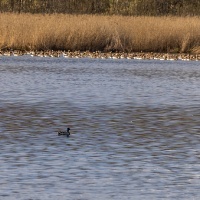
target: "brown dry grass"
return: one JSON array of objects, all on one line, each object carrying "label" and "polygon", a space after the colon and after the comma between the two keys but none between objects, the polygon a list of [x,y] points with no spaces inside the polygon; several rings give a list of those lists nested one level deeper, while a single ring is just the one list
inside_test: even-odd
[{"label": "brown dry grass", "polygon": [[93,51],[97,50],[104,51],[115,51],[113,50],[131,52],[141,51],[164,52],[191,52],[199,51],[200,47],[200,18],[196,17],[136,17],[114,16],[79,15],[71,15],[55,14],[51,15],[31,14],[18,14],[2,13],[0,16],[0,49],[42,50],[47,50],[51,49],[56,50],[86,50]]}]

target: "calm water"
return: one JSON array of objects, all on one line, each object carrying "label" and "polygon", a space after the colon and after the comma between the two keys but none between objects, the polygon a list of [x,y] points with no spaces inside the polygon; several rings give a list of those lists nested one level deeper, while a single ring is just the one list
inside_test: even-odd
[{"label": "calm water", "polygon": [[[0,199],[11,200],[20,199],[27,200],[33,199],[52,200],[56,199],[89,200],[118,199],[122,200],[143,199],[200,199],[200,107],[200,62],[166,61],[119,60],[106,60],[51,58],[33,58],[24,56],[22,57],[0,57]],[[67,126],[71,128],[71,137],[57,136],[57,130],[66,130]]]}]

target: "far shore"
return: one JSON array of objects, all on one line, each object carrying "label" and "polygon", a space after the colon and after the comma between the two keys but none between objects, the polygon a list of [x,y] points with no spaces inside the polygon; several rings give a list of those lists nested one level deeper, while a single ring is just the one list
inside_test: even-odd
[{"label": "far shore", "polygon": [[33,51],[17,50],[0,50],[0,57],[9,56],[28,56],[32,57],[61,58],[79,58],[104,59],[125,59],[146,60],[166,60],[175,61],[179,60],[186,61],[200,61],[200,54],[180,53],[168,53],[142,52],[127,53],[123,52],[106,52],[96,51],[92,52],[88,51],[73,51],[67,50],[69,51],[65,51],[57,50],[59,51],[48,50],[44,50],[36,51],[38,50]]},{"label": "far shore", "polygon": [[[124,55],[119,55],[122,57],[139,57],[130,55],[134,52],[140,52],[142,53],[138,56],[147,59],[160,57],[163,59],[168,59],[171,54],[175,60],[181,57],[177,54],[190,56],[195,59],[198,59],[198,54],[200,54],[200,17],[144,17],[119,16],[87,15],[75,15],[53,14],[49,15],[35,14],[24,14],[2,13],[0,15],[0,49],[3,52],[7,50],[16,49],[21,50],[21,52],[30,51],[38,52],[42,50],[46,52],[50,50],[57,51],[61,50],[65,52],[69,50],[72,52],[80,51],[81,52],[124,52]],[[145,55],[141,52],[152,52],[155,54],[149,53],[145,53]],[[131,56],[126,56],[128,54]]]}]

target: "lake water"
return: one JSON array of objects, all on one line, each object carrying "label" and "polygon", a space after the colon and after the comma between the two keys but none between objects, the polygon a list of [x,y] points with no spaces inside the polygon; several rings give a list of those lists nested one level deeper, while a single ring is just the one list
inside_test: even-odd
[{"label": "lake water", "polygon": [[[26,200],[53,200],[57,199],[84,200],[95,200],[170,199],[200,199],[200,193],[200,101],[200,63],[196,62],[145,60],[118,60],[47,58],[34,58],[26,56],[20,57],[0,57],[0,199],[11,200],[19,199]],[[57,131],[66,129],[71,127],[71,137],[58,136]]]}]

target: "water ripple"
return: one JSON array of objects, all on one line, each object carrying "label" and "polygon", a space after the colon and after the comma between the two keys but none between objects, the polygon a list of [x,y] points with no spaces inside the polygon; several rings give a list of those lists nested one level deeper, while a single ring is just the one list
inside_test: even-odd
[{"label": "water ripple", "polygon": [[[200,72],[197,65],[193,62],[177,62],[173,66],[168,62],[138,61],[104,61],[85,59],[39,59],[22,58],[2,58],[4,62],[0,64],[0,119],[0,149],[1,153],[0,178],[0,198],[5,199],[99,199],[150,199],[199,199],[199,159],[200,141],[199,128],[199,113],[198,109]],[[70,138],[56,135],[58,130],[65,130],[69,126],[72,133]]]}]

